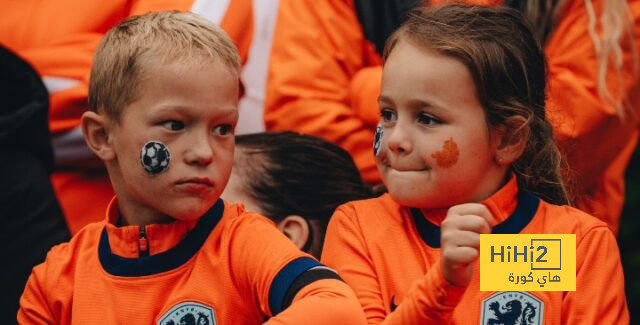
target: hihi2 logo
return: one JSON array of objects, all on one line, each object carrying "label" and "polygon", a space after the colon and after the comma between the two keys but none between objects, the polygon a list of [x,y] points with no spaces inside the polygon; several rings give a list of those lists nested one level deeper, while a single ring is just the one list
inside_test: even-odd
[{"label": "hihi2 logo", "polygon": [[576,242],[574,234],[482,234],[480,248],[480,291],[507,291],[511,290],[526,291],[575,291],[576,276],[575,269]]}]

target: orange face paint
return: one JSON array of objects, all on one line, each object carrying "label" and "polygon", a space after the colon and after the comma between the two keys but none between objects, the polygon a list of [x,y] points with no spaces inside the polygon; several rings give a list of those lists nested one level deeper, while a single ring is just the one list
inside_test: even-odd
[{"label": "orange face paint", "polygon": [[443,143],[442,151],[438,151],[432,154],[431,157],[436,159],[437,163],[441,167],[447,168],[453,166],[457,162],[459,154],[458,148],[456,142],[455,143],[451,137]]}]

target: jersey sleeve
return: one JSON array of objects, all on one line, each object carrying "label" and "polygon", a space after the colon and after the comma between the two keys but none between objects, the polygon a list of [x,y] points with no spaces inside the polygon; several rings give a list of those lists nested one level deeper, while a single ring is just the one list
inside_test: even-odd
[{"label": "jersey sleeve", "polygon": [[[598,58],[588,29],[589,17],[584,1],[570,1],[546,46],[545,50],[548,60],[549,77],[547,116],[554,126],[555,137],[566,156],[568,163],[577,175],[576,193],[581,193],[595,185],[612,162],[630,141],[632,132],[637,128],[637,124],[632,123],[629,114],[624,118],[619,117],[614,106],[600,98],[598,91]],[[614,93],[619,90],[621,95],[626,98],[639,91],[638,76],[633,75],[632,50],[626,41],[622,48],[623,62],[620,81],[618,80],[611,60],[606,78],[610,90]],[[633,0],[628,2],[634,21],[633,31],[636,45],[636,51],[640,51],[640,1]],[[605,0],[592,1],[599,20]],[[639,114],[640,98],[636,98],[632,106]]]},{"label": "jersey sleeve", "polygon": [[625,298],[623,270],[621,265],[618,246],[612,233],[605,225],[601,224],[586,231],[582,239],[577,243],[576,260],[576,291],[567,292],[563,300],[562,313],[562,324],[629,324],[629,315]]},{"label": "jersey sleeve", "polygon": [[369,324],[395,324],[440,323],[445,322],[452,317],[454,309],[461,299],[465,289],[451,285],[445,280],[437,263],[427,272],[423,278],[416,280],[401,304],[392,312],[387,314],[383,300],[378,278],[385,275],[377,273],[383,270],[376,270],[369,254],[360,229],[356,222],[351,218],[356,214],[354,210],[346,206],[340,206],[332,217],[327,230],[323,251],[322,260],[327,266],[335,268],[343,279],[353,288],[363,308]]},{"label": "jersey sleeve", "polygon": [[20,306],[17,317],[19,324],[54,324],[59,323],[59,319],[50,308],[47,301],[44,279],[44,265],[35,267],[28,280],[24,291],[20,300]]},{"label": "jersey sleeve", "polygon": [[353,292],[340,279],[334,271],[325,267],[312,257],[302,252],[274,226],[272,222],[263,217],[245,212],[239,219],[231,233],[232,238],[230,267],[233,271],[234,279],[247,299],[258,301],[263,314],[271,318],[274,324],[293,323],[291,324],[308,323],[308,316],[311,312],[318,317],[315,321],[327,323],[350,323],[361,311]]},{"label": "jersey sleeve", "polygon": [[73,267],[71,263],[72,258],[69,244],[65,243],[53,247],[49,252],[44,262],[34,267],[19,302],[19,307],[17,318],[19,324],[70,324],[70,312],[72,303],[73,283]]},{"label": "jersey sleeve", "polygon": [[[368,126],[356,113],[350,103],[350,90],[352,79],[357,72],[366,65],[363,49],[365,40],[351,1],[345,0],[317,1],[313,0],[281,0],[271,53],[265,108],[265,121],[267,130],[290,130],[322,137],[339,145],[351,154],[363,177],[366,182],[379,182],[380,178],[376,167],[372,149],[374,128]],[[368,94],[376,99],[378,94]]]}]

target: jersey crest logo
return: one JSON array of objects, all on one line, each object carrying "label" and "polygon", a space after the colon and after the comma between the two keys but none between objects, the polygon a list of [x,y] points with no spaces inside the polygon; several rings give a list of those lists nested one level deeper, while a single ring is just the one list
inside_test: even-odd
[{"label": "jersey crest logo", "polygon": [[215,313],[213,308],[197,302],[183,302],[176,305],[163,315],[157,323],[159,325],[216,325]]},{"label": "jersey crest logo", "polygon": [[527,292],[515,291],[507,291],[503,292],[499,292],[483,300],[481,312],[481,325],[493,325],[497,324],[508,325],[538,325],[542,324],[544,307],[544,302]]}]

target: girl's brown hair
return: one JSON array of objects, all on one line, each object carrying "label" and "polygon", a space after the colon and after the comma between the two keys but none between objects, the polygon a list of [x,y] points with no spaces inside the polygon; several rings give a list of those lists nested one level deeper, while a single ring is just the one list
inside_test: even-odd
[{"label": "girl's brown hair", "polygon": [[525,122],[518,128],[529,128],[528,138],[524,152],[512,166],[522,188],[531,192],[552,203],[568,204],[568,195],[561,174],[563,161],[554,140],[551,126],[545,117],[546,62],[543,51],[530,26],[519,11],[505,7],[491,7],[456,5],[438,7],[418,8],[411,13],[408,20],[388,39],[383,56],[386,60],[399,41],[408,41],[454,58],[463,63],[472,75],[479,100],[485,111],[489,127],[505,126],[511,127],[509,121],[516,117],[524,118]]}]

